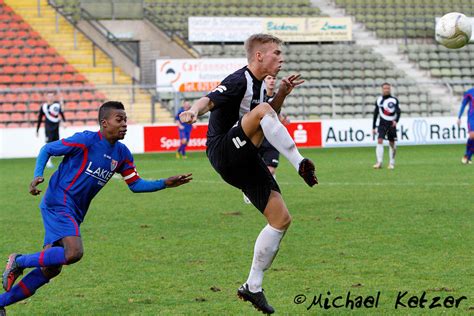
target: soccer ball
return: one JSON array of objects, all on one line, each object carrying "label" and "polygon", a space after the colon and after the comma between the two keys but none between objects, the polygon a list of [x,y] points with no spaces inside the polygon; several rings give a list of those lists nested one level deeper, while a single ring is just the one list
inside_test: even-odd
[{"label": "soccer ball", "polygon": [[470,20],[464,14],[456,12],[451,12],[441,17],[436,24],[435,33],[435,37],[438,42],[442,45],[448,48],[453,49],[457,49],[462,47],[466,45],[469,41],[471,37],[472,30],[472,26]]}]

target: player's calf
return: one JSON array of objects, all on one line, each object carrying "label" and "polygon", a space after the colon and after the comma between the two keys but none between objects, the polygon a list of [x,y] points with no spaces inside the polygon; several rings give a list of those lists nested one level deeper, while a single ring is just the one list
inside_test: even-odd
[{"label": "player's calf", "polygon": [[41,268],[41,270],[43,274],[46,278],[51,279],[57,276],[61,273],[62,269],[62,266],[56,266],[54,267],[45,267]]}]

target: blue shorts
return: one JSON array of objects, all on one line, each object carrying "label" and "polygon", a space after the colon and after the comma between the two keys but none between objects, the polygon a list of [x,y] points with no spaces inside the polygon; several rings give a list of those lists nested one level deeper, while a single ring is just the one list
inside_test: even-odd
[{"label": "blue shorts", "polygon": [[43,220],[44,227],[45,229],[44,246],[55,243],[65,237],[72,236],[81,236],[80,231],[79,225],[73,216],[73,215],[68,212],[67,209],[53,209],[41,207],[40,208]]},{"label": "blue shorts", "polygon": [[468,128],[468,132],[474,132],[474,115],[470,115],[472,116],[468,116],[468,122],[467,120]]},{"label": "blue shorts", "polygon": [[190,138],[191,130],[184,129],[180,129],[179,132],[179,137],[180,139],[184,139],[189,140]]}]

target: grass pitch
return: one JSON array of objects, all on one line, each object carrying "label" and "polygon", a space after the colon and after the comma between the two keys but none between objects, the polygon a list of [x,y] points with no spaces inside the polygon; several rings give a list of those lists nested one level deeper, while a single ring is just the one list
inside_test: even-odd
[{"label": "grass pitch", "polygon": [[[355,148],[303,150],[304,155],[316,161],[320,185],[312,189],[306,186],[288,162],[283,158],[277,172],[277,179],[293,218],[293,222],[281,245],[279,254],[264,280],[267,298],[279,314],[295,315],[355,313],[361,315],[397,315],[434,313],[465,314],[472,313],[474,308],[474,166],[461,165],[460,160],[465,147],[460,145],[399,147],[396,170],[373,170],[374,148]],[[64,268],[61,275],[24,302],[6,308],[10,315],[192,315],[257,314],[249,303],[240,302],[236,296],[237,287],[246,280],[251,261],[254,240],[265,223],[264,217],[253,207],[243,203],[241,192],[224,183],[210,165],[204,153],[190,153],[188,160],[176,160],[172,154],[135,155],[137,168],[143,178],[159,178],[187,172],[193,172],[194,181],[186,186],[154,193],[132,194],[123,181],[113,178],[94,200],[81,228],[85,250],[84,258],[78,263]],[[6,259],[10,252],[31,253],[42,249],[43,228],[38,207],[40,199],[29,195],[28,190],[34,167],[34,159],[0,160],[1,187],[0,230],[0,256]],[[378,307],[324,309],[324,299],[331,305],[336,296],[341,296],[336,305],[344,304],[349,291],[351,299],[379,295]],[[457,308],[444,306],[444,300],[450,296],[456,299],[465,296]],[[413,295],[418,298],[417,307],[409,308],[408,301]],[[440,297],[441,307],[429,308],[435,297]],[[295,304],[295,297],[302,294],[307,298],[302,304]],[[310,305],[320,294],[323,307]],[[421,309],[419,301],[424,292],[428,302]],[[396,305],[398,296],[408,291],[399,301],[406,306]],[[48,170],[46,176],[48,181],[52,172]]]}]

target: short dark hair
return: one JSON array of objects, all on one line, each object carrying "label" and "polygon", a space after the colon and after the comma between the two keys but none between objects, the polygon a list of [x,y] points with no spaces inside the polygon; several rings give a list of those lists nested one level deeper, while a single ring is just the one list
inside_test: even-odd
[{"label": "short dark hair", "polygon": [[110,110],[123,110],[125,109],[123,104],[121,102],[117,101],[107,101],[100,106],[98,116],[99,124],[104,118],[105,120],[108,116],[110,112]]},{"label": "short dark hair", "polygon": [[383,82],[385,83],[382,83],[381,87],[385,86],[386,85],[391,86],[391,84],[387,82]]}]

